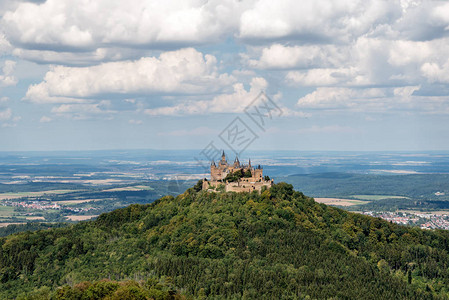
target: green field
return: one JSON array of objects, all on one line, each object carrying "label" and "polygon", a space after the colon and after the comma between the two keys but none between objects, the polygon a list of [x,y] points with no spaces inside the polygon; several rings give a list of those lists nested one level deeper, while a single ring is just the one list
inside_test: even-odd
[{"label": "green field", "polygon": [[25,197],[38,197],[46,195],[57,194],[64,194],[78,191],[76,190],[45,190],[47,191],[31,192],[22,192],[4,193],[0,193],[0,200],[9,199],[15,199]]},{"label": "green field", "polygon": [[388,199],[409,199],[409,198],[404,196],[386,195],[353,195],[349,197],[360,200],[363,200],[374,201]]},{"label": "green field", "polygon": [[0,209],[0,219],[4,218],[8,218],[11,217],[14,213],[14,207],[6,206],[2,206],[1,204]]},{"label": "green field", "polygon": [[141,191],[145,190],[149,191],[150,190],[155,190],[152,187],[144,185],[138,185],[136,186],[130,186],[122,187],[107,189],[103,190],[103,192],[109,192],[126,191]]}]

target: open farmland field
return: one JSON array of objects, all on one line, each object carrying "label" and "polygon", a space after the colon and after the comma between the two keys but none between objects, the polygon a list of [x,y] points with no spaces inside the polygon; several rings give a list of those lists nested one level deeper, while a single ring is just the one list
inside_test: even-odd
[{"label": "open farmland field", "polygon": [[385,195],[354,195],[350,197],[361,200],[374,201],[388,199],[410,199],[407,197],[403,196]]},{"label": "open farmland field", "polygon": [[66,216],[69,220],[74,221],[82,221],[91,219],[98,216],[99,215],[70,215]]},{"label": "open farmland field", "polygon": [[46,190],[48,191],[30,192],[25,192],[5,193],[1,193],[0,196],[0,200],[12,199],[16,199],[26,197],[40,197],[46,195],[64,194],[74,192],[76,192],[76,190]]},{"label": "open farmland field", "polygon": [[102,191],[105,192],[109,192],[126,191],[136,191],[149,190],[153,190],[155,189],[149,186],[141,185],[137,185],[139,186],[131,186],[115,188],[104,190]]},{"label": "open farmland field", "polygon": [[0,206],[0,220],[4,218],[8,218],[12,216],[13,216],[14,212],[14,208],[9,206]]},{"label": "open farmland field", "polygon": [[351,199],[331,198],[314,198],[316,202],[321,203],[328,205],[343,206],[350,206],[364,204],[368,203],[367,201],[363,201]]},{"label": "open farmland field", "polygon": [[69,200],[59,201],[56,203],[60,204],[67,205],[72,205],[85,203],[93,201],[93,202],[98,201],[109,200],[105,198],[101,199],[87,199],[73,200]]},{"label": "open farmland field", "polygon": [[29,216],[31,217],[27,217],[24,219],[29,220],[45,220],[45,218],[41,216]]},{"label": "open farmland field", "polygon": [[24,223],[0,223],[0,227],[6,227],[10,225],[20,225]]}]

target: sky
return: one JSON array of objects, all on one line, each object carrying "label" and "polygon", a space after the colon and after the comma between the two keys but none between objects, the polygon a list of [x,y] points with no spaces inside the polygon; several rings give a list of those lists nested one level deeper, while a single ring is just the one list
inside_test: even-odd
[{"label": "sky", "polygon": [[[205,149],[212,143],[215,149],[227,148],[239,153],[246,149],[255,150],[420,151],[449,149],[449,1],[392,0],[310,1],[286,0],[197,1],[117,0],[1,0],[0,5],[0,151],[128,149]],[[231,129],[238,133],[246,131],[247,137],[231,135]],[[263,102],[275,110],[262,111]]]}]

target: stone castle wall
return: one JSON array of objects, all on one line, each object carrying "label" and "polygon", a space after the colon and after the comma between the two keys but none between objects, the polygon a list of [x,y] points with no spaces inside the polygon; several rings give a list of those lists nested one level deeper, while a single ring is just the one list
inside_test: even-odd
[{"label": "stone castle wall", "polygon": [[[255,168],[251,167],[251,162],[247,165],[241,165],[237,158],[232,165],[227,163],[224,153],[223,153],[222,158],[218,163],[212,162],[210,169],[211,175],[211,180],[203,179],[203,190],[216,190],[220,185],[224,185],[224,189],[227,193],[228,191],[239,192],[250,192],[255,190],[260,192],[263,186],[270,187],[273,185],[273,180],[264,180],[263,173],[263,169],[259,167]],[[240,178],[238,182],[223,182],[223,179],[229,174],[241,170],[244,172],[250,170],[252,176]]]},{"label": "stone castle wall", "polygon": [[263,186],[270,188],[273,184],[273,180],[265,181],[251,181],[250,178],[242,178],[242,180],[237,182],[231,182],[211,181],[203,180],[203,190],[209,190],[213,191],[221,185],[224,185],[225,187],[224,191],[229,192],[251,192],[255,190],[260,192]]},{"label": "stone castle wall", "polygon": [[265,186],[269,188],[273,185],[273,181],[271,179],[270,181],[252,182],[248,182],[243,181],[228,183],[226,184],[225,189],[226,192],[249,192],[256,191],[260,192],[263,186]]}]

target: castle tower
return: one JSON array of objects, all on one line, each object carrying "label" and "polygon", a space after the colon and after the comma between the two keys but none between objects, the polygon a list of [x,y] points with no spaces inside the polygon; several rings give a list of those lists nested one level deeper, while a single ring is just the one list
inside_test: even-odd
[{"label": "castle tower", "polygon": [[238,157],[236,156],[234,163],[234,168],[239,168],[240,167],[240,163]]},{"label": "castle tower", "polygon": [[222,153],[221,159],[218,164],[218,167],[222,170],[226,169],[228,166],[228,162],[227,164],[226,157],[224,151]]},{"label": "castle tower", "polygon": [[[211,179],[209,182],[206,178],[203,182],[203,190],[214,191],[218,191],[218,187],[224,185],[226,192],[245,192],[260,191],[264,186],[270,188],[273,184],[273,180],[264,180],[263,173],[263,168],[259,165],[252,166],[250,158],[248,161],[248,165],[241,164],[238,157],[236,156],[233,164],[228,164],[224,151],[223,150],[221,158],[217,163],[213,159],[210,165]],[[233,172],[243,172],[245,176],[235,181],[224,181],[224,177]],[[248,176],[249,171],[251,172],[251,176]]]},{"label": "castle tower", "polygon": [[257,181],[261,180],[259,181],[263,180],[263,169],[259,167],[259,168],[254,170],[254,175],[253,175]]}]

